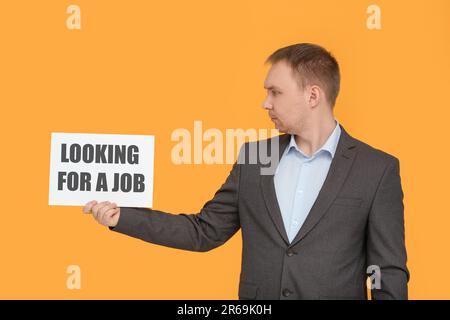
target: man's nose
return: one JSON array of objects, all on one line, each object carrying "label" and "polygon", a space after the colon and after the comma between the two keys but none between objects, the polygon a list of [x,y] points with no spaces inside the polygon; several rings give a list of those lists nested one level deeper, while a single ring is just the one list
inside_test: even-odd
[{"label": "man's nose", "polygon": [[273,107],[273,105],[268,101],[266,100],[268,99],[265,99],[262,104],[262,108],[267,110],[271,110]]}]

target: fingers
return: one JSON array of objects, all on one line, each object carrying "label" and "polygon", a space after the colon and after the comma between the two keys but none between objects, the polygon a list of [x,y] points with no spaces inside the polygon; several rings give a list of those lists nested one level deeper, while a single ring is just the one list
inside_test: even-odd
[{"label": "fingers", "polygon": [[104,201],[99,203],[94,200],[87,203],[86,204],[83,209],[83,212],[88,213],[92,212],[93,218],[99,223],[106,226],[115,226],[118,221],[120,213],[120,209],[116,203],[112,203],[108,201]]},{"label": "fingers", "polygon": [[117,205],[114,203],[110,203],[104,206],[100,209],[99,210],[97,217],[97,221],[102,224],[106,225],[106,218],[113,213],[109,213],[109,215],[107,215],[108,212],[117,208]]},{"label": "fingers", "polygon": [[93,217],[97,220],[98,220],[98,216],[100,212],[100,210],[106,206],[110,205],[110,202],[108,201],[104,201],[99,203],[94,206],[93,205],[92,211]]},{"label": "fingers", "polygon": [[87,203],[86,204],[83,209],[83,212],[86,213],[90,213],[93,207],[94,206],[98,203],[97,202],[96,200],[93,200]]},{"label": "fingers", "polygon": [[119,218],[120,212],[120,208],[118,207],[110,209],[107,211],[106,211],[102,218],[102,222],[101,223],[106,226],[111,227],[116,226]]}]

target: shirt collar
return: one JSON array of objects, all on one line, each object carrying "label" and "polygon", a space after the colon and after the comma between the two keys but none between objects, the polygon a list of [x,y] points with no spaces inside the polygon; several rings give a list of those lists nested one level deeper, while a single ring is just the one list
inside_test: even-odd
[{"label": "shirt collar", "polygon": [[297,145],[295,139],[295,135],[291,135],[290,143],[289,144],[286,152],[290,152],[291,149],[294,148],[302,155],[307,158],[312,158],[322,151],[327,151],[331,156],[333,158],[335,154],[340,136],[341,132],[341,129],[338,121],[336,120],[335,119],[336,125],[336,127],[321,148],[316,151],[311,157],[309,157],[305,154],[301,150]]}]

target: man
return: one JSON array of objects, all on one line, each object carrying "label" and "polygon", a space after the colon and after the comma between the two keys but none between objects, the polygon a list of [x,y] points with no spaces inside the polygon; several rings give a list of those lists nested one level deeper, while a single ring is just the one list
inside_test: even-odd
[{"label": "man", "polygon": [[[311,44],[297,44],[276,50],[267,60],[272,65],[264,83],[267,93],[263,106],[279,131],[286,134],[266,140],[267,144],[279,146],[279,155],[271,154],[272,160],[279,162],[272,174],[262,174],[263,163],[236,162],[224,184],[197,214],[173,214],[147,209],[117,207],[114,203],[90,201],[83,210],[91,213],[97,221],[115,231],[156,244],[193,251],[207,251],[222,245],[241,228],[243,243],[242,267],[239,289],[239,299],[367,299],[366,279],[369,274],[374,284],[371,294],[373,299],[407,299],[407,284],[409,277],[404,237],[404,209],[398,159],[351,137],[334,118],[333,110],[340,86],[340,75],[338,63],[332,55],[322,47]],[[241,150],[243,155],[250,153],[252,144],[246,143]]]}]

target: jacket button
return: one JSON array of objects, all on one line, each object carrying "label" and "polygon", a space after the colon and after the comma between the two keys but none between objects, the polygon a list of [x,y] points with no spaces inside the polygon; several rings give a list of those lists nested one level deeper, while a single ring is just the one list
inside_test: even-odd
[{"label": "jacket button", "polygon": [[284,297],[288,297],[293,293],[288,289],[283,289],[282,294]]},{"label": "jacket button", "polygon": [[296,254],[295,252],[290,249],[289,248],[286,252],[287,256],[290,257],[291,257]]}]

